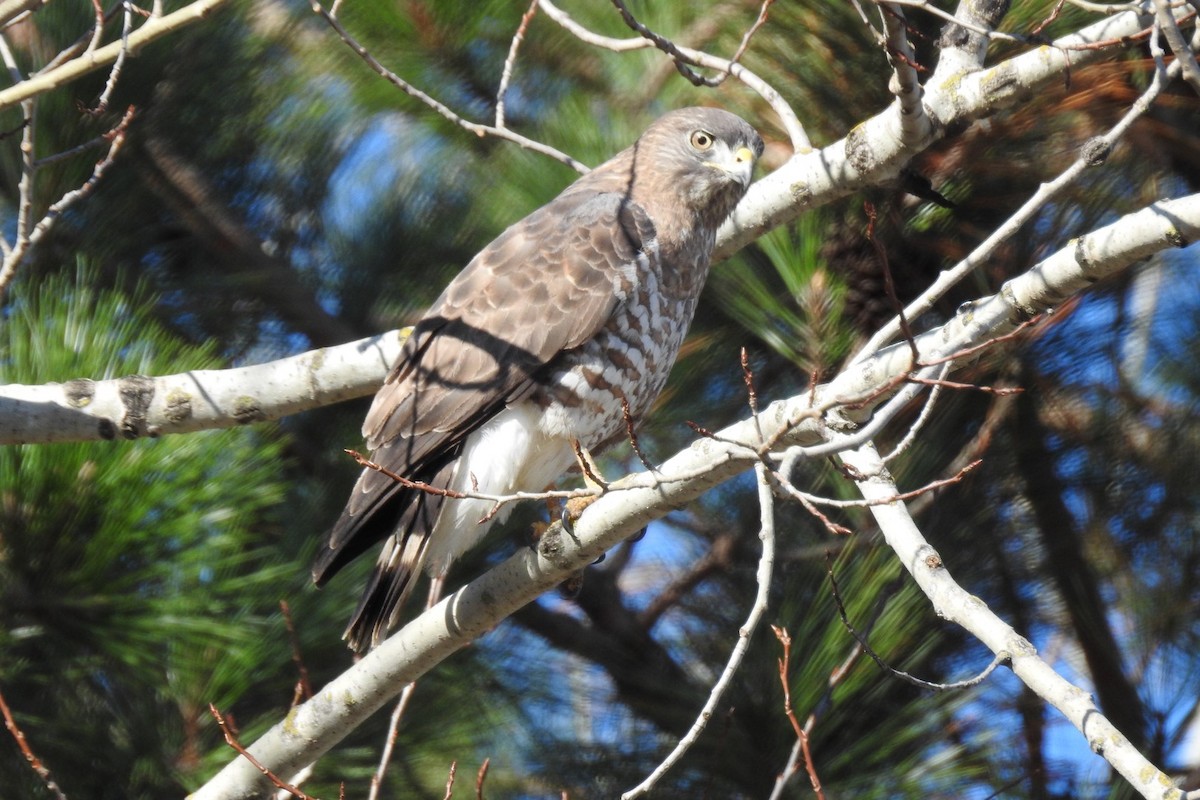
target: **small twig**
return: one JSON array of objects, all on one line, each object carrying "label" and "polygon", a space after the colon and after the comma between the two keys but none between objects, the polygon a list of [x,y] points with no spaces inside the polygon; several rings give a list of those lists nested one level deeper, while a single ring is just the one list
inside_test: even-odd
[{"label": "small twig", "polygon": [[453,796],[453,787],[455,779],[457,765],[457,761],[452,761],[449,769],[444,796],[444,800],[450,800]]},{"label": "small twig", "polygon": [[105,12],[101,4],[100,0],[93,0],[93,7],[95,14],[95,20],[88,44],[85,51],[89,53],[94,51],[99,45],[102,38],[105,21]]},{"label": "small twig", "polygon": [[476,790],[476,796],[477,800],[484,800],[483,788],[490,764],[490,756],[484,759],[477,773],[475,786]]},{"label": "small twig", "polygon": [[[864,652],[861,644],[856,641],[842,662],[831,671],[821,697],[815,702],[803,728],[804,734],[811,735],[820,714],[832,707],[834,692],[849,674],[851,669],[859,660]],[[784,768],[777,777],[772,791],[767,800],[779,800],[792,776],[798,771],[800,758],[806,758],[802,748],[802,742],[798,739],[791,751]],[[903,585],[903,576],[898,576],[881,590],[877,596],[871,617],[864,627],[864,632],[868,635],[882,616],[888,598]],[[826,560],[832,558],[832,554],[826,550]]]},{"label": "small twig", "polygon": [[[417,684],[414,680],[406,685],[402,692],[389,720],[388,731],[377,768],[372,776],[367,800],[377,800],[385,776],[391,761],[398,734],[399,724],[415,692]],[[435,578],[431,580],[425,605],[427,611],[440,601],[445,585],[444,578]]]},{"label": "small twig", "polygon": [[[89,150],[97,148],[111,141],[111,137],[106,133],[89,141],[71,148],[49,156],[41,157],[36,160],[35,165],[39,168],[69,159]],[[6,134],[0,134],[0,139],[4,138]]]},{"label": "small twig", "polygon": [[520,135],[506,128],[470,122],[436,99],[412,85],[385,67],[341,25],[337,18],[317,1],[313,0],[311,6],[314,12],[321,16],[348,46],[379,75],[405,93],[429,107],[454,124],[478,136],[491,135],[517,144],[522,147],[548,156],[568,166],[582,174],[589,171],[588,167],[570,156],[548,145]]},{"label": "small twig", "polygon": [[854,532],[849,528],[833,521],[819,509],[808,494],[799,490],[788,480],[781,479],[779,473],[775,473],[777,479],[783,488],[787,491],[813,516],[825,527],[828,532],[836,536],[848,536]]},{"label": "small twig", "polygon": [[[110,146],[104,157],[97,162],[90,177],[77,189],[67,192],[57,201],[49,206],[45,214],[29,232],[28,223],[32,200],[32,180],[37,164],[33,157],[33,124],[26,128],[22,143],[22,154],[26,160],[19,188],[21,199],[18,214],[17,236],[11,248],[7,249],[0,271],[0,300],[15,275],[17,269],[29,250],[43,239],[66,210],[92,193],[100,180],[112,164],[124,144],[128,127],[137,112],[131,105],[120,121],[106,136],[110,137]],[[33,101],[27,100],[22,103],[23,108],[28,107],[32,112]]]},{"label": "small twig", "polygon": [[[875,499],[839,500],[817,496],[797,489],[780,471],[774,473],[776,478],[785,489],[799,501],[806,504],[810,503],[835,508],[868,508],[879,505],[886,505],[896,502],[905,502],[945,487],[962,481],[966,474],[982,464],[982,459],[977,459],[962,467],[951,477],[932,481],[916,489]],[[843,465],[841,472],[848,480],[859,481],[866,479]]]},{"label": "small twig", "polygon": [[739,62],[744,54],[752,37],[767,22],[769,9],[776,0],[763,0],[758,17],[744,35],[738,47],[730,59],[730,64],[735,64]]},{"label": "small twig", "polygon": [[314,800],[300,789],[285,782],[277,776],[260,762],[240,744],[228,725],[225,719],[215,705],[210,703],[209,708],[211,714],[217,722],[227,744],[246,759],[278,788],[290,794],[298,800]]},{"label": "small twig", "polygon": [[596,471],[592,462],[591,456],[577,439],[572,439],[572,447],[580,468],[584,475],[586,480],[603,489],[607,488],[608,484]]},{"label": "small twig", "polygon": [[720,676],[712,688],[707,701],[686,735],[682,737],[670,754],[637,786],[622,795],[622,800],[629,800],[647,794],[691,747],[703,731],[738,669],[749,646],[750,639],[766,608],[775,555],[775,530],[774,501],[769,473],[764,464],[758,463],[755,469],[757,479],[761,521],[759,536],[762,546],[756,577],[757,587],[756,596],[746,621],[738,632],[738,639]]},{"label": "small twig", "polygon": [[888,0],[895,5],[917,8],[953,24],[991,39],[1026,44],[1037,44],[1035,40],[1028,37],[998,31],[984,27],[958,17],[937,7],[925,0]]},{"label": "small twig", "polygon": [[1031,35],[1039,38],[1043,30],[1058,19],[1066,3],[1066,0],[1058,0],[1055,6],[1047,16],[1031,30]]},{"label": "small twig", "polygon": [[280,599],[280,606],[290,644],[292,659],[297,669],[298,679],[292,703],[295,706],[311,697],[312,691],[307,668],[303,659],[298,636],[292,619],[289,605],[286,600]]},{"label": "small twig", "polygon": [[[798,152],[808,152],[812,150],[812,145],[798,117],[781,93],[760,77],[740,64],[697,50],[675,45],[677,51],[696,65],[720,71],[727,71],[757,94],[772,108],[786,132],[793,147]],[[539,5],[546,14],[567,31],[585,43],[616,52],[624,52],[656,46],[650,40],[642,38],[621,39],[599,35],[585,28],[549,0],[540,0]]]},{"label": "small twig", "polygon": [[740,363],[742,371],[743,382],[746,389],[748,406],[755,424],[760,442],[765,441],[759,416],[758,397],[754,382],[754,376],[750,363],[747,349],[743,346],[740,351]]},{"label": "small twig", "polygon": [[[971,347],[960,350],[941,358],[922,362],[922,366],[932,366],[950,363],[969,358],[975,354],[994,347],[999,344],[1014,340],[1021,337],[1027,328],[1039,324],[1047,315],[1039,314],[1021,323],[1009,333],[991,338]],[[967,309],[964,307],[959,309],[959,313],[963,313]],[[1057,310],[1057,314],[1062,314],[1062,306]]]},{"label": "small twig", "polygon": [[1023,389],[1019,387],[997,387],[981,384],[964,383],[934,378],[924,378],[913,376],[907,379],[911,382],[924,385],[954,389],[978,391],[999,396],[1008,396],[1021,393]]},{"label": "small twig", "polygon": [[[944,272],[916,299],[905,308],[903,318],[899,316],[879,329],[876,333],[850,360],[849,365],[857,364],[883,348],[897,333],[903,330],[907,318],[916,318],[927,312],[940,297],[994,254],[1001,244],[1011,238],[1051,200],[1086,170],[1103,162],[1107,154],[1128,129],[1150,106],[1161,92],[1169,79],[1179,73],[1178,61],[1164,68],[1160,60],[1156,59],[1160,66],[1156,69],[1151,83],[1120,120],[1106,134],[1092,139],[1083,147],[1080,156],[1054,180],[1041,184],[1036,192],[1012,215],[967,256],[952,268]],[[1121,44],[1128,44],[1128,40],[1121,40]]]},{"label": "small twig", "polygon": [[355,450],[347,448],[343,451],[351,456],[357,463],[366,468],[379,472],[406,487],[415,490],[438,496],[456,499],[468,499],[472,495],[448,489],[436,487],[421,481],[414,481],[404,477],[371,460]]},{"label": "small twig", "polygon": [[[922,405],[921,410],[913,424],[909,427],[901,441],[896,444],[892,451],[883,457],[885,463],[893,459],[908,449],[916,439],[917,435],[931,417],[934,408],[941,394],[943,387],[935,384]],[[938,376],[939,380],[944,379],[951,367],[951,362],[945,362]]]},{"label": "small twig", "polygon": [[778,659],[779,675],[784,694],[784,707],[785,713],[795,732],[801,749],[812,788],[819,800],[825,799],[810,748],[809,733],[800,724],[792,708],[788,675],[790,671],[790,653],[791,639],[786,629],[773,625],[771,627],[783,650],[783,655]]},{"label": "small twig", "polygon": [[676,70],[685,78],[694,85],[698,87],[703,86],[711,88],[718,86],[726,77],[707,78],[698,74],[689,65],[693,61],[686,57],[672,41],[656,33],[635,18],[622,0],[610,0],[619,12],[626,25],[650,42],[657,48],[671,57]]},{"label": "small twig", "polygon": [[371,779],[368,795],[368,800],[377,800],[387,768],[390,763],[398,733],[399,724],[415,692],[416,683],[412,682],[405,686],[391,715],[387,734],[380,758],[379,764]]},{"label": "small twig", "polygon": [[875,250],[879,264],[883,274],[885,290],[889,301],[896,313],[901,334],[909,346],[912,356],[914,368],[919,364],[920,354],[916,344],[914,335],[905,312],[903,304],[899,300],[887,253],[876,234],[875,226],[877,219],[877,213],[874,205],[869,201],[865,201],[864,206],[868,221],[866,232],[866,237]]},{"label": "small twig", "polygon": [[882,43],[892,68],[892,75],[887,88],[897,99],[899,110],[898,118],[902,141],[917,144],[924,139],[932,125],[926,113],[922,100],[924,93],[918,74],[928,71],[917,62],[916,54],[909,40],[909,25],[900,7],[892,3],[880,3],[879,7],[885,30],[885,35]]},{"label": "small twig", "polygon": [[477,492],[465,493],[447,489],[442,489],[420,481],[414,481],[403,477],[364,456],[356,450],[347,448],[343,451],[351,456],[359,465],[379,472],[411,489],[453,499],[474,499],[485,500],[497,503],[504,503],[522,500],[541,500],[553,498],[571,499],[579,497],[589,497],[597,495],[598,491],[590,488],[569,490],[556,490],[541,492],[516,492],[506,495],[497,495]]},{"label": "small twig", "polygon": [[977,685],[987,678],[996,668],[1009,660],[1008,654],[1003,652],[997,654],[986,668],[979,674],[966,680],[950,683],[937,683],[924,680],[889,665],[869,645],[865,636],[856,630],[849,620],[848,615],[842,600],[834,572],[831,565],[826,567],[833,597],[842,623],[867,654],[883,670],[906,682],[918,687],[939,691],[968,688]]},{"label": "small twig", "polygon": [[53,778],[49,770],[33,751],[29,745],[23,732],[16,722],[2,692],[0,692],[0,713],[4,717],[5,726],[13,737],[24,758],[48,789],[55,794],[57,800],[67,800],[66,796]]},{"label": "small twig", "polygon": [[86,112],[92,115],[100,115],[108,109],[109,101],[119,78],[129,51],[128,41],[132,26],[132,5],[128,0],[124,0],[121,4],[124,10],[124,16],[121,39],[121,47],[111,69],[104,88],[95,107]]},{"label": "small twig", "polygon": [[658,469],[650,461],[642,450],[636,432],[636,422],[634,418],[627,398],[622,394],[620,398],[622,410],[622,416],[628,438],[635,454],[643,466],[651,473],[657,473]]},{"label": "small twig", "polygon": [[1176,57],[1176,62],[1180,64],[1182,77],[1196,92],[1200,94],[1200,67],[1197,63],[1196,56],[1191,47],[1185,39],[1171,10],[1169,0],[1154,0],[1157,21],[1170,48]]},{"label": "small twig", "polygon": [[503,68],[500,82],[497,92],[495,118],[494,126],[498,129],[505,129],[505,100],[518,52],[529,24],[536,13],[538,5],[538,0],[531,0],[530,6],[522,16],[519,26],[513,37]]}]

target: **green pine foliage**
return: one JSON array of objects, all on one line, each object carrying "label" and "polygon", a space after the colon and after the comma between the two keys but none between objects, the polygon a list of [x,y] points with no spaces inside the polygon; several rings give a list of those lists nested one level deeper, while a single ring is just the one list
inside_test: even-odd
[{"label": "green pine foliage", "polygon": [[[280,655],[270,609],[248,602],[279,586],[295,567],[272,546],[272,513],[284,496],[283,438],[269,428],[132,441],[5,447],[0,457],[0,684],[33,746],[68,790],[90,797],[159,797],[195,768],[199,750],[209,747],[207,703],[227,706],[244,692],[264,659]],[[72,376],[109,378],[130,374],[157,374],[221,366],[212,348],[183,343],[151,319],[152,297],[140,289],[128,294],[95,288],[95,271],[82,268],[22,286],[11,300],[0,333],[0,381],[37,384]],[[29,787],[34,776],[8,746],[0,763],[4,785]]]}]

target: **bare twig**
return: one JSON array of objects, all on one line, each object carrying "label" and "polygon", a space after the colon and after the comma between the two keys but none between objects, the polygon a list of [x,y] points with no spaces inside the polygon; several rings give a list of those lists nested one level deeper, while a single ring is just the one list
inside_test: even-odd
[{"label": "bare twig", "polygon": [[992,39],[1017,43],[1030,44],[1036,43],[1029,37],[1007,33],[983,27],[939,8],[925,0],[888,0],[888,5],[904,6],[916,8],[973,32]]},{"label": "bare twig", "polygon": [[43,782],[48,789],[53,792],[58,800],[67,800],[66,796],[53,778],[49,770],[33,751],[26,739],[25,735],[16,722],[2,692],[0,692],[0,714],[4,719],[5,725],[15,741],[26,761]]},{"label": "bare twig", "polygon": [[875,227],[877,219],[877,213],[873,203],[868,201],[863,204],[867,219],[867,225],[866,236],[875,251],[884,279],[884,284],[888,299],[896,313],[900,332],[903,338],[908,344],[912,353],[914,366],[919,363],[919,354],[915,342],[915,338],[903,306],[898,297],[887,253],[876,234]]},{"label": "bare twig", "polygon": [[289,640],[292,658],[297,670],[298,678],[292,704],[294,706],[312,697],[312,691],[307,668],[302,655],[298,636],[293,622],[289,605],[286,600],[280,600],[280,606]]},{"label": "bare twig", "polygon": [[932,127],[923,107],[922,100],[924,94],[918,74],[921,69],[907,35],[907,21],[897,3],[881,3],[879,7],[883,18],[885,31],[884,44],[893,72],[888,88],[897,99],[899,106],[900,133],[903,140],[914,144],[922,141]]},{"label": "bare twig", "polygon": [[194,0],[191,3],[168,15],[154,18],[129,34],[127,43],[117,41],[100,47],[89,53],[85,53],[6,89],[0,91],[0,109],[8,108],[20,102],[64,85],[115,61],[124,49],[134,53],[143,45],[207,17],[230,0]]},{"label": "bare twig", "polygon": [[657,48],[671,57],[674,65],[679,73],[695,86],[717,87],[727,77],[728,73],[714,78],[707,78],[700,75],[690,68],[689,64],[693,63],[692,59],[687,58],[671,40],[654,32],[638,20],[629,10],[623,0],[610,0],[618,10],[626,25],[650,42]]},{"label": "bare twig", "polygon": [[[728,72],[758,94],[772,108],[797,152],[808,152],[812,150],[812,145],[796,114],[777,90],[760,77],[740,64],[690,48],[672,44],[675,50],[691,63],[705,68]],[[653,42],[644,38],[620,39],[600,35],[586,29],[549,0],[538,0],[543,11],[563,28],[587,44],[618,52],[654,47]]]},{"label": "bare twig", "polygon": [[622,392],[620,399],[622,410],[622,417],[626,430],[627,437],[635,454],[643,466],[650,472],[654,473],[658,470],[649,460],[641,448],[636,430],[636,421],[633,416],[628,400]]},{"label": "bare twig", "polygon": [[428,94],[415,87],[388,69],[381,63],[343,27],[339,20],[315,0],[311,4],[313,11],[322,17],[339,36],[371,69],[405,93],[421,102],[454,124],[478,136],[489,135],[509,141],[532,151],[546,155],[582,173],[587,173],[590,168],[572,157],[550,146],[523,136],[507,128],[471,122]]},{"label": "bare twig", "polygon": [[754,381],[754,375],[750,363],[747,349],[743,346],[740,350],[740,363],[743,380],[747,395],[747,403],[753,419],[758,430],[760,443],[765,441],[759,416],[758,396]]},{"label": "bare twig", "polygon": [[298,800],[314,800],[298,788],[289,784],[280,778],[262,764],[241,745],[227,723],[224,717],[214,704],[209,703],[209,709],[211,714],[217,722],[227,744],[246,759],[278,788],[290,794]]},{"label": "bare twig", "polygon": [[759,462],[755,468],[758,484],[761,524],[759,536],[762,546],[757,572],[757,590],[755,599],[746,621],[738,632],[738,640],[734,647],[723,671],[711,690],[707,702],[687,733],[651,774],[637,786],[622,795],[622,800],[629,800],[646,794],[678,761],[699,737],[711,717],[738,668],[748,648],[750,639],[766,608],[775,555],[775,533],[774,502],[770,476],[765,466]]},{"label": "bare twig", "polygon": [[[33,183],[37,165],[33,152],[33,122],[26,126],[22,142],[23,172],[18,188],[20,196],[16,237],[10,248],[6,248],[3,262],[0,266],[0,300],[15,276],[16,272],[29,250],[42,240],[65,211],[73,205],[91,194],[120,151],[125,141],[127,129],[135,114],[135,108],[130,106],[118,124],[106,135],[110,140],[108,152],[94,166],[91,176],[78,188],[66,193],[57,201],[49,206],[41,219],[30,229]],[[23,109],[28,108],[28,115],[33,113],[33,100],[27,100],[22,103]]]},{"label": "bare twig", "polygon": [[[810,496],[794,487],[790,482],[780,481],[784,489],[793,495],[793,497],[833,535],[838,536],[849,536],[854,532],[849,528],[833,521],[816,506]],[[776,476],[778,481],[778,473]]]},{"label": "bare twig", "polygon": [[517,500],[532,499],[564,498],[568,499],[595,495],[597,492],[589,489],[539,492],[519,492],[508,495],[497,495],[475,492],[462,492],[433,486],[425,482],[408,479],[371,460],[357,451],[349,448],[343,450],[363,467],[377,471],[408,488],[434,495],[454,499],[476,499],[487,500],[497,503],[504,503]]},{"label": "bare twig", "polygon": [[453,796],[453,787],[455,780],[457,765],[457,761],[452,761],[448,773],[444,796],[444,800],[450,800]]},{"label": "bare twig", "polygon": [[[943,387],[935,383],[925,401],[917,418],[908,429],[904,436],[884,458],[885,463],[907,450],[915,440],[917,435],[932,415],[932,411],[940,397]],[[943,366],[937,377],[939,380],[944,378],[949,372],[952,362],[947,361]]]},{"label": "bare twig", "polygon": [[[802,729],[806,735],[811,735],[819,716],[832,706],[834,692],[840,685],[863,654],[863,646],[856,641],[840,664],[830,672],[823,694],[813,705],[812,709]],[[779,800],[792,777],[798,771],[800,760],[806,758],[802,748],[802,742],[798,739],[791,751],[784,768],[778,776],[768,800]],[[903,575],[892,581],[878,593],[870,619],[864,626],[864,633],[868,636],[882,616],[889,598],[903,585]],[[827,561],[832,558],[828,550],[826,554]]]},{"label": "bare twig", "polygon": [[939,691],[967,688],[977,685],[987,678],[997,667],[1009,661],[1009,654],[1005,652],[997,653],[987,667],[979,674],[966,680],[950,683],[937,683],[918,678],[885,662],[869,645],[865,637],[851,623],[842,600],[832,566],[828,566],[827,571],[833,597],[842,623],[863,649],[866,654],[883,670],[906,682],[918,687]]},{"label": "bare twig", "polygon": [[519,26],[513,37],[503,68],[500,82],[497,92],[495,118],[494,124],[497,129],[505,129],[505,102],[509,84],[519,49],[529,24],[537,10],[539,0],[531,0],[530,6],[522,16]]},{"label": "bare twig", "polygon": [[477,772],[475,788],[477,800],[484,800],[483,788],[490,765],[490,757],[485,758]]},{"label": "bare twig", "polygon": [[[962,467],[951,477],[932,481],[916,489],[883,498],[850,500],[837,500],[807,493],[798,489],[779,472],[774,473],[776,479],[787,492],[808,507],[808,504],[819,505],[836,508],[868,508],[874,505],[880,505],[896,502],[905,502],[953,484],[961,482],[966,475],[981,464],[982,460],[977,459]],[[860,480],[861,476],[850,474],[851,480]]]},{"label": "bare twig", "polygon": [[[114,61],[104,88],[94,108],[90,110],[91,114],[98,115],[106,111],[112,94],[115,88],[129,51],[129,38],[132,27],[132,3],[128,0],[124,0],[121,4],[124,18],[120,43],[121,47]],[[102,25],[102,15],[101,13],[98,28]]]},{"label": "bare twig", "polygon": [[[387,734],[378,765],[371,779],[367,800],[377,800],[388,768],[391,762],[400,722],[415,692],[417,682],[413,681],[407,684],[402,691],[390,718]],[[443,579],[436,578],[431,581],[426,602],[426,609],[432,608],[440,600],[445,584]]]},{"label": "bare twig", "polygon": [[952,389],[977,391],[1000,396],[1008,396],[1020,393],[1024,390],[1019,387],[997,387],[989,385],[959,382],[942,379],[913,376],[907,380],[919,384]]},{"label": "bare twig", "polygon": [[1200,93],[1200,65],[1197,64],[1196,55],[1185,39],[1171,10],[1169,0],[1154,0],[1156,15],[1156,20],[1164,35],[1181,68],[1182,76],[1196,92]]},{"label": "bare twig", "polygon": [[808,775],[814,792],[819,800],[824,800],[824,795],[811,751],[808,731],[801,726],[792,708],[789,683],[791,639],[786,629],[773,625],[771,627],[783,650],[783,654],[778,660],[778,671],[784,695],[784,713],[792,725],[805,762]]},{"label": "bare twig", "polygon": [[738,47],[730,59],[731,64],[735,64],[739,62],[746,50],[752,37],[767,22],[770,7],[776,0],[763,0],[758,17],[744,35]]}]

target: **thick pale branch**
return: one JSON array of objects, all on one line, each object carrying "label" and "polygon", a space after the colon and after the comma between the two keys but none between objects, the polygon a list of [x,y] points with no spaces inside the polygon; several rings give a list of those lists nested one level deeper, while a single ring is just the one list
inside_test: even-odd
[{"label": "thick pale branch", "polygon": [[[698,441],[663,464],[656,474],[642,473],[618,481],[583,514],[570,537],[554,529],[540,540],[537,552],[521,550],[403,628],[263,736],[248,750],[276,774],[289,774],[319,757],[410,683],[529,602],[652,521],[758,463],[759,432],[779,445],[818,443],[826,438],[826,424],[806,414],[814,402],[821,405],[829,398],[860,396],[905,374],[911,367],[911,349],[904,343],[861,363],[818,391],[771,404],[758,415]],[[1029,315],[1055,306],[1070,294],[1157,251],[1200,240],[1200,194],[1156,204],[1072,243],[1027,273],[1008,281],[1000,293],[972,304],[946,325],[916,338],[923,360],[946,357],[1014,327]],[[194,795],[195,799],[254,797],[264,790],[261,773],[240,756]],[[862,408],[854,414],[866,417],[870,412]]]},{"label": "thick pale branch", "polygon": [[885,501],[882,505],[873,505],[871,510],[888,544],[931,601],[938,616],[960,625],[986,645],[999,657],[1006,657],[1014,674],[1037,694],[1056,708],[1083,734],[1092,750],[1101,755],[1146,799],[1163,800],[1183,797],[1168,776],[1146,759],[1099,710],[1088,693],[1066,680],[1038,655],[1034,646],[955,581],[935,549],[926,541],[901,502],[886,502],[896,496],[896,487],[872,445],[842,454],[842,460],[867,478],[857,483],[864,499]]},{"label": "thick pale branch", "polygon": [[130,376],[96,381],[85,379],[35,386],[13,384],[0,386],[0,444],[126,439],[228,427],[276,419],[301,411],[373,393],[398,355],[408,328],[333,347],[320,349],[265,364],[221,370],[195,370],[163,377]]},{"label": "thick pale branch", "polygon": [[810,208],[823,205],[861,189],[894,180],[913,157],[944,135],[946,130],[1014,106],[1061,77],[1065,70],[1105,59],[1119,50],[1091,48],[1097,43],[1133,36],[1153,23],[1153,13],[1147,8],[1141,13],[1126,12],[1105,19],[1046,46],[1021,54],[988,69],[954,74],[939,68],[925,89],[924,103],[927,117],[934,123],[923,138],[905,140],[898,103],[859,125],[843,139],[817,151],[796,154],[781,167],[754,184],[719,234],[716,259],[727,257],[772,228],[786,224]]}]

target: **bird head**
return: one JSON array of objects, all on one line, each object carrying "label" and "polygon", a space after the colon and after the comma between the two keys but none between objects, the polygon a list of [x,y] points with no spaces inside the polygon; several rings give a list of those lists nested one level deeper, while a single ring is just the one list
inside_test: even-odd
[{"label": "bird head", "polygon": [[[647,160],[655,165],[655,191],[670,196],[687,210],[700,215],[708,226],[716,227],[725,219],[744,195],[750,183],[754,165],[763,149],[763,141],[757,132],[740,117],[720,109],[692,107],[669,112],[648,128],[635,145],[638,161]],[[635,161],[635,182],[639,178]]]}]

